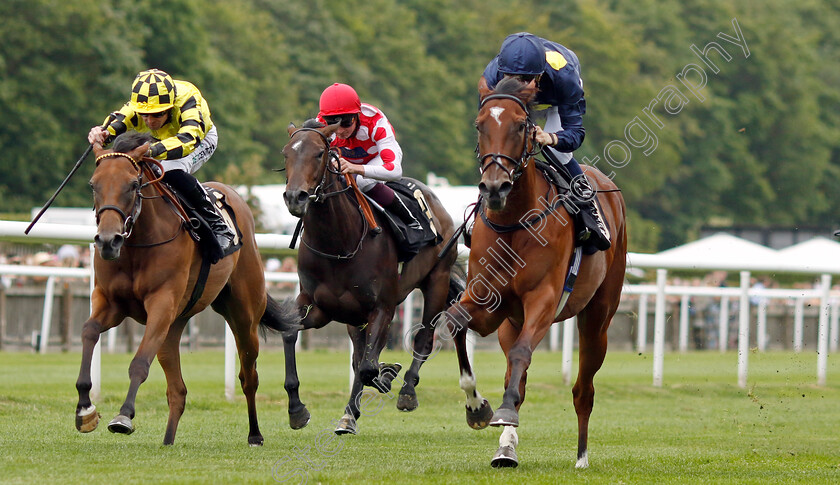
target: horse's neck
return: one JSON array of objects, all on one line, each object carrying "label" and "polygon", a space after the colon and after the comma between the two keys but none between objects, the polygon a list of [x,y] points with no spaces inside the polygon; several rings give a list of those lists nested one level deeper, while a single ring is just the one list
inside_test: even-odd
[{"label": "horse's neck", "polygon": [[548,185],[537,170],[533,159],[529,159],[522,174],[513,185],[503,209],[499,211],[491,211],[492,221],[501,224],[517,224],[523,217],[527,219],[533,216],[531,212],[535,209],[541,212],[546,208],[541,199],[545,199]]},{"label": "horse's neck", "polygon": [[356,242],[363,229],[363,224],[357,202],[353,200],[345,193],[340,193],[327,198],[322,202],[312,203],[304,216],[304,229],[314,240],[323,241],[340,241],[344,239],[353,239],[344,244],[336,244],[340,247],[349,247]]},{"label": "horse's neck", "polygon": [[142,190],[143,198],[141,211],[132,231],[131,242],[135,244],[142,244],[159,242],[171,237],[180,225],[181,221],[156,190],[150,186]]}]

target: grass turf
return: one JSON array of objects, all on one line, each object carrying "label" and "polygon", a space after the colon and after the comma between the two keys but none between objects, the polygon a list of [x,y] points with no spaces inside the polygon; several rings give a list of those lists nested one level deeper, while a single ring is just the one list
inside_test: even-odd
[{"label": "grass turf", "polygon": [[[224,400],[223,355],[220,351],[185,352],[181,360],[189,394],[174,446],[161,446],[167,417],[164,376],[156,362],[138,395],[134,435],[111,435],[105,426],[118,411],[127,390],[130,355],[103,355],[102,397],[95,403],[103,418],[97,431],[80,435],[73,427],[79,354],[0,353],[0,483],[12,483],[462,483],[839,483],[840,475],[840,364],[834,355],[829,358],[828,387],[816,387],[816,355],[773,352],[750,354],[748,389],[737,388],[737,354],[710,352],[665,355],[663,388],[652,387],[652,360],[650,354],[611,352],[597,377],[595,406],[590,425],[590,469],[574,470],[577,425],[569,386],[562,383],[561,354],[536,353],[529,373],[527,397],[520,414],[519,468],[495,470],[488,464],[498,445],[499,429],[471,430],[466,426],[456,360],[451,352],[438,353],[423,367],[418,394],[421,406],[411,414],[395,410],[396,395],[376,396],[359,422],[359,435],[336,437],[331,432],[348,399],[348,354],[340,351],[311,351],[298,354],[302,396],[313,416],[309,426],[296,432],[288,428],[282,351],[265,351],[257,361],[261,379],[258,409],[265,447],[247,447],[247,414],[241,390],[233,403]],[[478,389],[496,408],[501,400],[505,361],[502,353],[480,352],[476,355]],[[408,362],[408,353],[384,352],[382,360]]]}]

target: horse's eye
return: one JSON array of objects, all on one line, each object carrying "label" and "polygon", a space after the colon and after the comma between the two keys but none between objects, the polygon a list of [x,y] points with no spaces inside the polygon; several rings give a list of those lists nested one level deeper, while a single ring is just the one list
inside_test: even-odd
[{"label": "horse's eye", "polygon": [[524,132],[524,129],[525,131],[527,125],[524,122],[519,125],[519,130],[520,132]]},{"label": "horse's eye", "polygon": [[322,150],[317,154],[317,159],[320,160],[323,158],[325,152],[326,151]]},{"label": "horse's eye", "polygon": [[132,182],[129,187],[129,192],[133,192],[137,190],[138,189],[140,185],[139,181],[136,181],[136,180]]}]

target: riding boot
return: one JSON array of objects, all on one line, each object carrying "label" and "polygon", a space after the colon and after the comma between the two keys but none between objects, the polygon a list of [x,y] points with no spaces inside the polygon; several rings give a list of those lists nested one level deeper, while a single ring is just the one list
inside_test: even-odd
[{"label": "riding boot", "polygon": [[384,208],[389,211],[389,212],[397,216],[409,227],[416,230],[423,230],[422,226],[416,218],[411,213],[402,200],[398,195],[395,195],[393,201]]},{"label": "riding boot", "polygon": [[223,219],[203,187],[195,177],[182,170],[173,170],[165,172],[164,181],[174,187],[193,207],[196,212],[208,225],[212,232],[210,239],[211,248],[211,259],[215,262],[222,259],[233,243],[235,235]]},{"label": "riding boot", "polygon": [[572,199],[581,211],[581,218],[584,228],[578,233],[577,238],[578,243],[593,246],[599,250],[603,251],[609,249],[611,245],[609,228],[602,215],[595,192],[584,175],[575,178],[572,182]]}]

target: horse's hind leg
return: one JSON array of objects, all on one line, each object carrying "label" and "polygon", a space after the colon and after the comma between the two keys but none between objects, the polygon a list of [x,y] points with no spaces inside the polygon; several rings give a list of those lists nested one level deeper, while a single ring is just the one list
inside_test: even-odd
[{"label": "horse's hind leg", "polygon": [[122,320],[122,316],[108,310],[104,299],[99,291],[95,290],[92,294],[94,310],[90,318],[84,323],[81,334],[83,347],[80,371],[76,384],[79,397],[76,409],[75,425],[78,431],[85,433],[95,430],[99,422],[100,415],[90,398],[90,391],[92,387],[91,376],[91,365],[94,348],[99,340],[101,333],[113,327]]},{"label": "horse's hind leg", "polygon": [[164,445],[173,445],[179,421],[185,409],[187,391],[182,375],[180,361],[180,343],[181,335],[186,324],[186,320],[181,320],[174,323],[170,328],[166,339],[157,354],[158,360],[166,376],[167,386],[166,396],[169,408],[169,417],[163,442]]},{"label": "horse's hind leg", "polygon": [[576,468],[588,468],[588,426],[590,417],[594,404],[594,376],[603,364],[607,349],[607,326],[605,322],[612,316],[607,314],[606,308],[595,306],[591,302],[589,307],[578,315],[579,343],[579,373],[572,390],[575,409],[578,419],[578,446]]},{"label": "horse's hind leg", "polygon": [[256,364],[259,353],[259,342],[257,329],[264,305],[257,300],[265,294],[264,285],[261,281],[255,288],[241,285],[242,280],[237,278],[236,283],[224,288],[217,298],[212,304],[212,308],[226,319],[236,342],[240,364],[239,380],[246,399],[249,422],[248,444],[252,446],[262,446],[264,440],[259,428],[256,406],[256,394],[259,382]]},{"label": "horse's hind leg", "polygon": [[404,382],[399,394],[396,406],[400,411],[413,411],[419,406],[415,388],[419,382],[419,372],[421,367],[429,357],[433,347],[435,330],[433,322],[445,308],[447,295],[449,290],[449,271],[435,271],[429,278],[423,292],[424,298],[424,306],[421,326],[414,338],[413,349],[413,360],[411,365],[404,375]]}]

